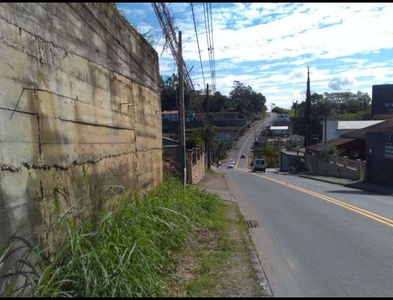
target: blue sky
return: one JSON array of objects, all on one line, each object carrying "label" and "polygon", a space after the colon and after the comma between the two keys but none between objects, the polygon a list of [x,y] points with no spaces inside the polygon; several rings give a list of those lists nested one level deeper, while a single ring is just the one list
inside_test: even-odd
[{"label": "blue sky", "polygon": [[[236,80],[266,96],[266,105],[269,111],[274,105],[284,108],[291,108],[293,102],[305,100],[308,65],[310,69],[310,81],[311,93],[318,93],[348,91],[354,92],[361,91],[372,95],[372,85],[393,84],[393,3],[165,3],[173,21],[177,36],[180,30],[182,34],[182,53],[195,89],[202,90],[215,83],[215,90],[228,97]],[[179,73],[170,48],[164,49],[164,35],[157,17],[151,3],[117,3],[119,9],[131,24],[135,26],[140,33],[150,32],[154,40],[153,46],[159,55],[160,75],[164,77]]]}]

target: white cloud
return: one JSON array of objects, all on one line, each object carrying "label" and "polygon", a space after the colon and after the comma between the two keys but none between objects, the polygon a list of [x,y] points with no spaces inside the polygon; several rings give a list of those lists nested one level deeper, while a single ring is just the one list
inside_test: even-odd
[{"label": "white cloud", "polygon": [[[168,10],[172,15],[177,29],[181,30],[183,46],[182,53],[188,67],[192,69],[192,80],[198,84],[211,83],[210,53],[214,58],[217,90],[227,96],[233,88],[233,81],[237,80],[266,96],[268,108],[270,102],[289,109],[291,105],[291,100],[305,92],[307,79],[307,66],[310,66],[310,80],[311,90],[318,93],[331,92],[336,90],[367,91],[371,97],[371,85],[393,82],[393,28],[392,23],[393,3],[220,3],[192,3],[193,15],[190,3],[167,3]],[[132,4],[121,3],[123,10],[129,21],[143,29],[155,29],[157,33],[162,32],[151,5],[146,3]],[[160,73],[169,75],[177,72],[172,53],[169,49],[160,57]],[[164,38],[160,39],[154,47],[161,54]],[[206,26],[206,17],[209,12],[212,19],[210,30]],[[214,48],[213,53],[208,51],[209,45]],[[203,63],[203,75],[201,66],[200,57]]]},{"label": "white cloud", "polygon": [[329,81],[328,86],[328,87],[334,91],[342,91],[347,86],[348,86],[352,85],[352,81],[345,77],[339,77],[335,76]]}]

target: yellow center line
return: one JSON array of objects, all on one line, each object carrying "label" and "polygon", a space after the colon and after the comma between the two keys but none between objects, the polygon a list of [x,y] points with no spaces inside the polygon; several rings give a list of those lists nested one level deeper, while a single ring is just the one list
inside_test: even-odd
[{"label": "yellow center line", "polygon": [[252,175],[260,177],[271,181],[285,186],[305,193],[319,198],[326,201],[337,205],[352,211],[360,214],[391,227],[393,227],[393,220],[376,214],[357,207],[340,201],[330,197],[302,188],[285,182],[275,179],[263,175],[259,175],[252,173]]}]

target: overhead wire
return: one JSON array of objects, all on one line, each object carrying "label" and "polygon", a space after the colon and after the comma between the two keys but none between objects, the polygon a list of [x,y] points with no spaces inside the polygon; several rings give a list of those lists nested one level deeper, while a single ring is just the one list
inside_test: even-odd
[{"label": "overhead wire", "polygon": [[[166,3],[151,3],[161,26],[166,39],[166,45],[170,47],[178,68],[182,68],[186,83],[187,83],[192,91],[195,91],[193,83],[190,77],[190,75],[183,58],[175,47],[178,43],[174,27],[174,19],[165,4]],[[211,3],[203,4],[203,6],[208,52],[211,77],[211,86],[213,91],[216,91],[215,68],[214,46],[213,33]],[[193,3],[191,3],[192,14],[198,49],[204,87],[206,86],[202,60],[197,27],[193,5]],[[198,100],[198,107],[203,111],[203,109]]]},{"label": "overhead wire", "polygon": [[161,27],[166,38],[166,41],[169,45],[178,67],[182,72],[184,76],[185,82],[191,90],[194,90],[194,86],[190,76],[183,58],[179,53],[176,47],[179,44],[173,24],[174,22],[172,17],[167,8],[166,4],[161,2],[162,3],[151,3],[158,19],[160,23]]},{"label": "overhead wire", "polygon": [[[209,57],[209,62],[211,75],[212,87],[214,91],[215,89],[215,73],[214,52],[213,31],[212,26],[213,28],[211,17],[212,13],[211,12],[211,3],[205,3],[203,4],[204,12],[205,24],[206,30],[206,34],[207,46]],[[209,7],[210,4],[210,9]],[[210,11],[210,16],[209,14]]]},{"label": "overhead wire", "polygon": [[216,76],[215,63],[214,46],[214,41],[213,28],[212,11],[211,7],[211,3],[209,3],[210,9],[210,14],[211,32],[212,50],[212,77],[213,91],[216,91]]},{"label": "overhead wire", "polygon": [[199,42],[197,28],[193,6],[193,3],[191,3],[192,14],[193,18],[195,32],[196,38],[198,49],[199,56],[201,67],[202,76],[203,80],[203,84],[204,88],[206,86],[205,82],[205,78],[204,73],[202,60],[200,47]]}]

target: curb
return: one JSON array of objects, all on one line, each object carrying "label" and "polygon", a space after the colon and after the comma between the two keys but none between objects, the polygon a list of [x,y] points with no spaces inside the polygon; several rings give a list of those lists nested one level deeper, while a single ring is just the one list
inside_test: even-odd
[{"label": "curb", "polygon": [[259,282],[259,286],[262,294],[261,297],[273,297],[272,291],[269,283],[266,277],[266,274],[263,268],[256,249],[251,236],[248,232],[244,232],[244,237],[247,241],[247,242],[249,249],[249,253],[252,264],[252,266]]},{"label": "curb", "polygon": [[[243,239],[246,241],[251,262],[258,281],[261,292],[261,297],[273,297],[272,291],[269,283],[266,277],[266,274],[264,270],[260,259],[251,235],[249,231],[243,231]],[[235,196],[230,191],[225,174],[223,177],[228,187],[228,193],[233,200],[238,206],[238,202]],[[224,172],[216,170],[222,174]]]}]

